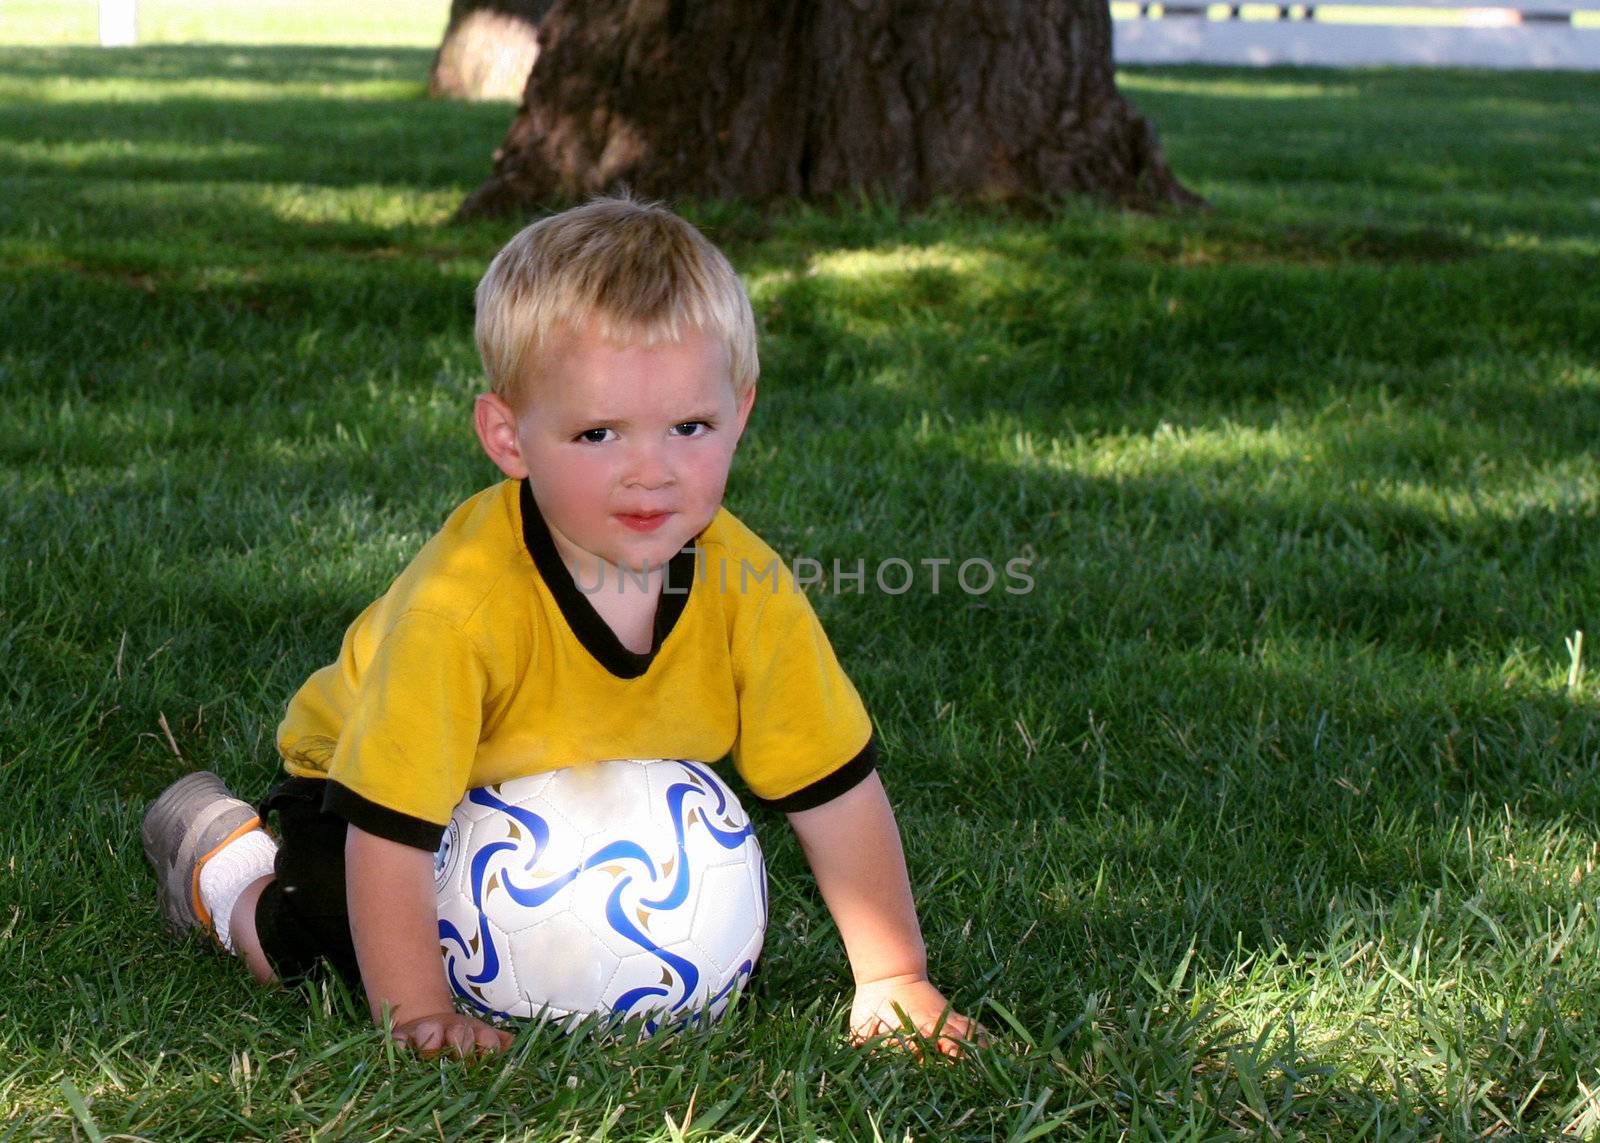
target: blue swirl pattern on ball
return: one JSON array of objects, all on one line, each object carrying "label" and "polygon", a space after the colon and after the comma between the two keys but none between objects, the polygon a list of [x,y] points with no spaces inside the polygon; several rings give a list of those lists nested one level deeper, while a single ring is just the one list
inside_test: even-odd
[{"label": "blue swirl pattern on ball", "polygon": [[673,839],[672,852],[658,863],[643,843],[627,837],[608,841],[569,868],[527,879],[551,847],[551,823],[533,809],[506,801],[496,786],[470,790],[466,801],[509,817],[520,829],[521,839],[492,841],[475,849],[462,889],[470,896],[477,921],[475,933],[466,933],[442,917],[438,928],[451,990],[484,1013],[502,1017],[507,1014],[484,1002],[482,986],[500,977],[507,954],[484,906],[491,887],[500,889],[522,910],[545,908],[588,871],[609,867],[612,878],[603,911],[606,925],[630,945],[654,958],[662,966],[661,982],[629,988],[610,999],[610,1011],[620,1018],[645,1013],[645,1029],[652,1032],[663,1024],[698,1019],[687,1008],[708,1009],[725,999],[754,969],[747,958],[713,996],[697,998],[702,972],[695,962],[667,948],[663,948],[629,911],[665,912],[688,906],[700,870],[694,868],[687,835],[694,826],[724,851],[739,851],[754,837],[750,823],[726,829],[730,799],[720,781],[701,764],[676,759],[650,765],[682,767],[684,778],[668,783],[663,797]]}]

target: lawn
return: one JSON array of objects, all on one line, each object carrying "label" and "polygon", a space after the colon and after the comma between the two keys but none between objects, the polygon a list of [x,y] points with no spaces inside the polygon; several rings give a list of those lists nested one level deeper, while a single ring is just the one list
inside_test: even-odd
[{"label": "lawn", "polygon": [[[384,0],[380,5],[366,0],[121,0],[134,9],[137,40],[142,44],[217,42],[264,44],[350,44],[416,47],[436,46],[448,19],[450,0]],[[99,43],[101,0],[5,0],[0,5],[0,45],[90,45]]]},{"label": "lawn", "polygon": [[[1036,218],[942,207],[911,216],[869,199],[827,210],[684,203],[746,275],[763,329],[762,392],[730,486],[730,506],[786,554],[869,573],[819,584],[813,599],[877,720],[938,983],[992,1027],[996,1045],[955,1066],[842,1046],[848,968],[782,819],[757,815],[774,892],[767,952],[751,993],[715,1028],[640,1045],[524,1029],[511,1055],[476,1067],[397,1056],[346,993],[258,990],[225,958],[160,932],[136,831],[143,806],[172,778],[205,765],[252,794],[273,778],[272,734],[288,696],[456,503],[495,475],[470,436],[472,285],[514,224],[450,224],[452,208],[485,173],[509,110],[424,100],[427,48],[236,46],[0,50],[0,790],[0,1139],[1330,1139],[1540,1138],[1600,1133],[1600,707],[1574,638],[1599,620],[1600,78],[1582,75],[1164,69],[1122,76],[1209,213],[1151,218],[1065,203]],[[968,593],[951,576],[961,561],[1029,559],[1033,591]],[[912,591],[880,591],[871,570],[895,557],[919,570]],[[921,562],[950,559],[937,592]]]}]

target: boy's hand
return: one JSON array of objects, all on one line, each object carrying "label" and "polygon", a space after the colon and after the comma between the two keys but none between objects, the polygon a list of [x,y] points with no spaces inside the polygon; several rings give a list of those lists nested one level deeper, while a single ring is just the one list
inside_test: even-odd
[{"label": "boy's hand", "polygon": [[982,1026],[954,1010],[946,999],[924,976],[909,975],[858,984],[850,1015],[851,1042],[860,1045],[877,1037],[888,1036],[890,1042],[919,1053],[921,1044],[909,1037],[908,1028],[914,1028],[922,1041],[930,1043],[942,1054],[958,1058],[968,1045],[984,1045],[987,1036]]},{"label": "boy's hand", "polygon": [[416,1018],[393,1027],[391,1034],[396,1042],[415,1051],[422,1059],[431,1059],[446,1053],[459,1058],[491,1054],[506,1050],[512,1045],[513,1038],[509,1033],[468,1015],[451,1011]]}]

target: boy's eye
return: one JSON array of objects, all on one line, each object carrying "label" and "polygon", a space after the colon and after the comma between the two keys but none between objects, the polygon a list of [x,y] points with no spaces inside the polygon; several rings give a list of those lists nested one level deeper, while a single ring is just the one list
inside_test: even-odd
[{"label": "boy's eye", "polygon": [[582,432],[577,435],[577,440],[588,443],[602,443],[610,437],[612,430],[605,428],[593,428]]},{"label": "boy's eye", "polygon": [[674,425],[671,431],[675,436],[684,437],[694,437],[709,431],[711,426],[705,421],[689,421]]}]

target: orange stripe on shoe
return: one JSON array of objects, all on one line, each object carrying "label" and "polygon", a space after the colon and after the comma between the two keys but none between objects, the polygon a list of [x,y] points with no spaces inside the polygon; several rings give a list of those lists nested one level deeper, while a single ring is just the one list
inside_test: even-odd
[{"label": "orange stripe on shoe", "polygon": [[221,947],[221,941],[217,938],[211,914],[204,904],[200,892],[200,874],[204,864],[228,845],[253,830],[261,827],[260,817],[253,817],[233,831],[209,851],[197,859],[192,877],[191,893],[196,915],[203,930]]}]

